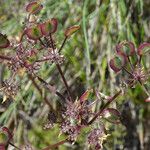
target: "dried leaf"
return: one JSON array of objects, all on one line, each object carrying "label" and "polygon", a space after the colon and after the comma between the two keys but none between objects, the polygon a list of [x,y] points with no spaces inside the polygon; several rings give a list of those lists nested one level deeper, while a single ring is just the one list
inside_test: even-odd
[{"label": "dried leaf", "polygon": [[67,37],[69,37],[70,36],[80,29],[80,26],[76,25],[71,27],[67,29],[66,28],[65,35]]},{"label": "dried leaf", "polygon": [[5,95],[4,94],[2,103],[4,103],[8,98],[9,97]]},{"label": "dried leaf", "polygon": [[8,41],[7,36],[0,33],[0,48],[7,48],[10,44],[9,39]]},{"label": "dried leaf", "polygon": [[83,93],[81,97],[79,98],[80,100],[80,102],[82,102],[88,99],[89,96],[92,91],[93,90],[87,90],[87,91]]}]

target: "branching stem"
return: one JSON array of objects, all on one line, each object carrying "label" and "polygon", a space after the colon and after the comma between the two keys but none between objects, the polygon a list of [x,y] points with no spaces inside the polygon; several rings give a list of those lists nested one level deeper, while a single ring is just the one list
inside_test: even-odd
[{"label": "branching stem", "polygon": [[89,121],[88,125],[92,124],[97,118],[97,117],[101,116],[100,115],[107,106],[111,104],[110,103],[114,101],[121,93],[122,91],[121,90],[117,92],[114,96],[110,97],[109,101],[101,108],[99,112],[97,112],[93,118]]}]

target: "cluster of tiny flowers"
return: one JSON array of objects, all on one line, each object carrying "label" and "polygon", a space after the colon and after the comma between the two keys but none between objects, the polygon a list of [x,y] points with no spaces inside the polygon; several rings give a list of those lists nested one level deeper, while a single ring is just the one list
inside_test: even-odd
[{"label": "cluster of tiny flowers", "polygon": [[132,87],[135,85],[137,85],[135,84],[139,81],[141,82],[139,83],[146,84],[147,81],[150,74],[143,70],[145,69],[140,66],[136,65],[134,69],[131,73],[133,74],[128,76],[130,77],[127,79],[127,83]]},{"label": "cluster of tiny flowers", "polygon": [[43,55],[43,60],[50,60],[51,63],[60,64],[62,64],[64,61],[64,56],[59,54],[57,47],[56,49],[49,48],[48,51],[44,57]]},{"label": "cluster of tiny flowers", "polygon": [[89,145],[94,147],[95,150],[99,150],[103,148],[102,147],[103,140],[105,140],[107,136],[104,131],[105,131],[104,128],[105,127],[101,127],[99,128],[93,129],[89,134],[87,138],[88,142]]},{"label": "cluster of tiny flowers", "polygon": [[35,61],[37,53],[37,50],[32,48],[33,47],[30,47],[24,48],[22,43],[20,43],[16,48],[16,55],[12,56],[10,61],[8,63],[9,68],[14,72],[18,72],[21,69],[25,69],[27,72],[32,73],[40,69],[40,63],[39,63]]},{"label": "cluster of tiny flowers", "polygon": [[68,140],[73,141],[75,141],[77,137],[80,133],[81,129],[87,125],[89,117],[90,117],[92,113],[91,109],[88,104],[87,101],[82,102],[79,100],[77,101],[73,102],[75,103],[69,101],[68,103],[67,101],[66,111],[63,116],[64,120],[61,125],[61,131],[64,133],[68,134]]},{"label": "cluster of tiny flowers", "polygon": [[[16,74],[15,75],[19,74],[24,75],[25,72],[29,74],[31,74],[36,78],[38,72],[40,68],[42,62],[48,62],[57,64],[62,64],[64,61],[64,57],[60,52],[67,38],[69,37],[75,32],[79,29],[79,26],[74,26],[70,28],[67,29],[64,33],[64,42],[62,42],[62,46],[58,49],[57,49],[54,38],[54,34],[55,34],[57,30],[58,22],[56,18],[52,18],[47,20],[44,20],[44,22],[39,22],[39,20],[37,16],[38,12],[43,8],[43,5],[39,2],[35,1],[30,3],[26,6],[26,10],[28,14],[27,18],[25,20],[24,28],[22,34],[18,40],[12,42],[8,40],[7,36],[1,33],[0,34],[0,49],[10,49],[14,51],[15,49],[15,53],[11,56],[0,55],[0,61],[6,63],[9,68],[12,72],[12,74]],[[11,87],[11,83],[6,83],[2,89],[1,87],[1,91],[3,88],[4,92],[10,93],[8,95],[14,94],[15,90],[12,84],[12,86]],[[11,93],[12,88],[14,89]]]},{"label": "cluster of tiny flowers", "polygon": [[142,64],[142,62],[141,60],[144,55],[146,55],[148,49],[150,49],[150,43],[143,43],[137,48],[135,48],[135,46],[132,42],[124,41],[120,43],[116,46],[116,55],[110,61],[110,65],[111,69],[115,71],[117,73],[121,71],[126,72],[127,74],[127,78],[126,82],[129,87],[134,87],[138,81],[141,85],[146,83],[147,80],[150,74],[150,73],[146,72]]}]

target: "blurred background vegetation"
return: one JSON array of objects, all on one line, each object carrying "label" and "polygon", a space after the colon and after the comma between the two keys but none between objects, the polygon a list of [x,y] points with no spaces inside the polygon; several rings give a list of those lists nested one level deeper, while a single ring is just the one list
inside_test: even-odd
[{"label": "blurred background vegetation", "polygon": [[[150,0],[43,0],[44,8],[39,15],[42,20],[53,17],[58,19],[59,23],[58,31],[55,35],[57,42],[57,46],[59,47],[64,37],[64,30],[68,27],[76,24],[81,26],[80,31],[75,34],[66,44],[62,52],[66,58],[65,64],[62,67],[72,92],[75,97],[79,96],[88,88],[94,88],[107,95],[112,95],[118,90],[121,79],[121,76],[115,74],[108,66],[108,62],[113,55],[115,46],[119,41],[128,40],[134,42],[137,46],[144,41],[150,42]],[[13,143],[20,147],[25,144],[29,143],[36,149],[40,149],[57,142],[64,138],[62,136],[58,137],[59,133],[57,126],[51,130],[43,130],[43,125],[46,121],[49,109],[27,75],[21,79],[21,90],[15,99],[15,101],[9,100],[4,103],[0,103],[0,126],[4,125],[12,129],[14,134],[13,139]],[[121,111],[123,116],[125,116],[126,121],[122,120],[122,124],[118,125],[107,125],[110,131],[110,135],[104,145],[104,149],[123,149],[123,146],[130,150],[142,149],[147,150],[150,148],[150,105],[144,102],[146,96],[138,84],[134,89],[127,90],[125,95],[118,98],[113,107],[115,107]],[[22,30],[24,20],[26,16],[25,7],[29,0],[0,0],[0,32],[7,35],[13,41],[19,35]],[[44,64],[40,70],[39,75],[48,82],[56,86],[57,89],[66,95],[66,92],[55,65]],[[84,133],[74,145],[65,144],[59,147],[60,150],[78,150],[86,149],[85,138]],[[59,98],[52,94],[43,89],[42,88],[44,94],[47,96],[49,101],[57,111],[59,108],[57,102]],[[0,82],[9,77],[10,74],[5,67],[5,65],[0,64]],[[145,59],[146,69],[150,68],[149,54]],[[2,93],[0,96],[0,101],[2,101]]]}]

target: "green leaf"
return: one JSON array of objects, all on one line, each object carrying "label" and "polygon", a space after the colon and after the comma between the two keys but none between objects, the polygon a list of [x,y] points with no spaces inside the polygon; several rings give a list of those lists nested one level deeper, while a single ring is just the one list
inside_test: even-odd
[{"label": "green leaf", "polygon": [[34,2],[29,3],[26,7],[26,11],[32,14],[35,14],[39,12],[43,7],[43,5],[42,5],[36,1]]},{"label": "green leaf", "polygon": [[41,30],[40,25],[36,25],[38,26],[35,26],[28,28],[25,30],[25,34],[27,35],[29,39],[36,40],[40,39],[42,37],[42,33]]}]

